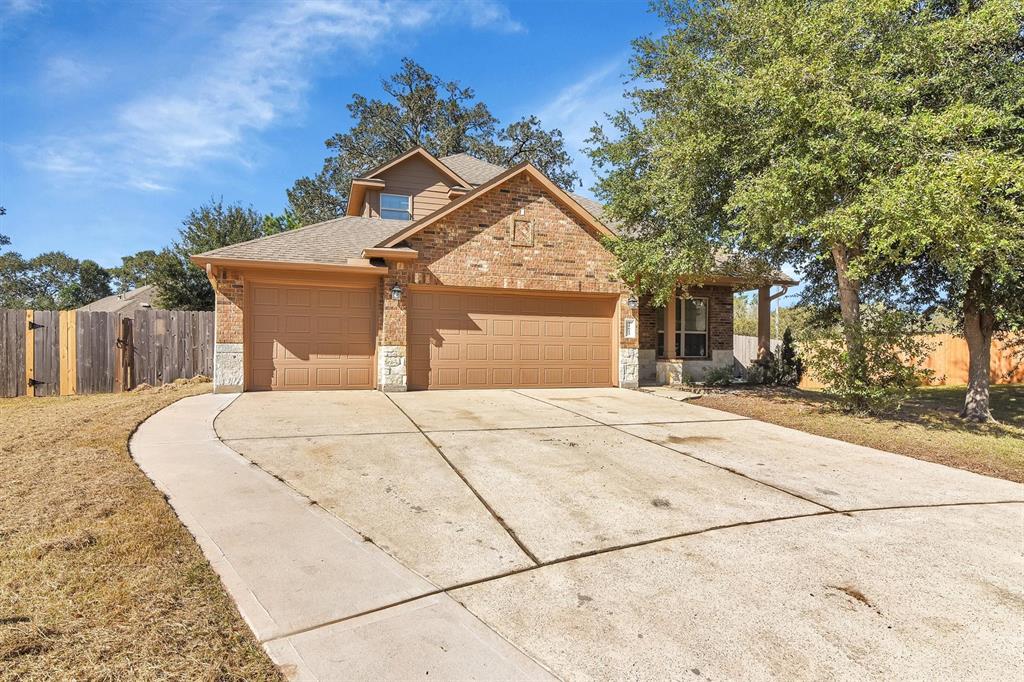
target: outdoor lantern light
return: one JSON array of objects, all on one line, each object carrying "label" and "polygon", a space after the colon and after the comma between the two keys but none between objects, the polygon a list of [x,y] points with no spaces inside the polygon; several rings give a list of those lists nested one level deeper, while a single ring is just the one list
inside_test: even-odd
[{"label": "outdoor lantern light", "polygon": [[638,309],[639,301],[635,295],[631,295],[627,300],[627,305],[629,309],[634,310]]},{"label": "outdoor lantern light", "polygon": [[402,294],[402,290],[399,284],[397,282],[390,290],[392,300],[397,301],[401,299]]}]

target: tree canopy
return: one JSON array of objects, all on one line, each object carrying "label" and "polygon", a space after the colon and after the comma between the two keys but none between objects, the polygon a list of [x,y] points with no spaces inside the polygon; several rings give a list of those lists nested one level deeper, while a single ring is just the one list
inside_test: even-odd
[{"label": "tree canopy", "polygon": [[222,199],[213,199],[191,211],[182,223],[177,240],[159,254],[149,281],[157,286],[158,292],[156,303],[163,308],[189,310],[213,310],[214,294],[205,272],[189,260],[190,255],[265,236],[268,224],[276,231],[276,223],[266,221],[264,216],[253,209],[239,204],[225,205]]},{"label": "tree canopy", "polygon": [[421,146],[435,156],[468,153],[498,165],[512,165],[525,161],[533,163],[557,184],[569,190],[579,182],[559,129],[545,130],[537,117],[527,117],[501,128],[498,121],[483,102],[476,101],[474,91],[455,81],[444,81],[411,59],[403,59],[401,70],[381,82],[385,99],[371,99],[356,93],[346,108],[355,123],[347,132],[335,134],[324,143],[331,153],[325,160],[322,170],[314,176],[300,178],[287,193],[291,211],[302,225],[343,216],[352,178],[416,146]]},{"label": "tree canopy", "polygon": [[636,86],[629,94],[631,107],[610,118],[612,133],[595,127],[591,153],[601,177],[597,190],[610,215],[633,228],[617,246],[624,276],[650,291],[662,291],[681,274],[708,272],[721,250],[758,257],[771,265],[790,263],[810,274],[807,299],[836,304],[846,333],[851,371],[858,372],[861,305],[875,298],[899,304],[894,295],[918,288],[912,269],[945,274],[945,292],[962,289],[979,263],[1008,276],[1020,252],[1020,151],[1024,146],[1021,112],[1022,11],[1018,0],[990,0],[980,3],[903,0],[823,0],[796,4],[783,0],[713,0],[696,3],[666,1],[656,6],[669,27],[664,36],[636,40],[633,67]]}]

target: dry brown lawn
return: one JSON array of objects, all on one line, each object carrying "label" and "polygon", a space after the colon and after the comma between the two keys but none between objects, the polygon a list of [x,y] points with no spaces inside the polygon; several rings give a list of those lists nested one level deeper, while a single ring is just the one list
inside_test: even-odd
[{"label": "dry brown lawn", "polygon": [[0,399],[0,679],[281,679],[240,616],[195,542],[179,521],[164,498],[130,458],[126,442],[136,426],[148,416],[176,400],[209,390],[209,384],[186,384],[130,393],[52,398]]},{"label": "dry brown lawn", "polygon": [[697,404],[832,438],[1024,483],[1024,385],[1001,385],[992,387],[991,406],[998,424],[968,424],[957,418],[965,390],[962,385],[920,388],[897,414],[884,418],[850,415],[834,410],[823,393],[816,391],[751,387],[708,392],[695,400]]}]

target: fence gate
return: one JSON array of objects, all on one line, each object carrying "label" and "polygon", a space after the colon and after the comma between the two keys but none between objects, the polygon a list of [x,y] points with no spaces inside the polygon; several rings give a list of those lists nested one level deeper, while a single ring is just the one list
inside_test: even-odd
[{"label": "fence gate", "polygon": [[156,385],[201,374],[212,375],[214,314],[210,312],[146,310],[136,312],[134,320],[116,313],[85,311],[0,310],[0,397],[69,395],[124,391],[144,382]]}]

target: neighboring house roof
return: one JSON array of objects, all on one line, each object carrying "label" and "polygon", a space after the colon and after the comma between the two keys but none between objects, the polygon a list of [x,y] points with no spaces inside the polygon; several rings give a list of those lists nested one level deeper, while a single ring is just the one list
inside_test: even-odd
[{"label": "neighboring house roof", "polygon": [[81,307],[77,310],[92,312],[114,312],[129,316],[133,315],[136,310],[151,308],[157,294],[157,288],[152,285],[145,285],[119,294],[108,296]]},{"label": "neighboring house roof", "polygon": [[399,228],[411,225],[413,221],[403,221],[347,216],[269,236],[231,245],[197,255],[201,259],[219,259],[331,264],[344,265],[351,259],[359,259],[364,248],[371,247]]}]

